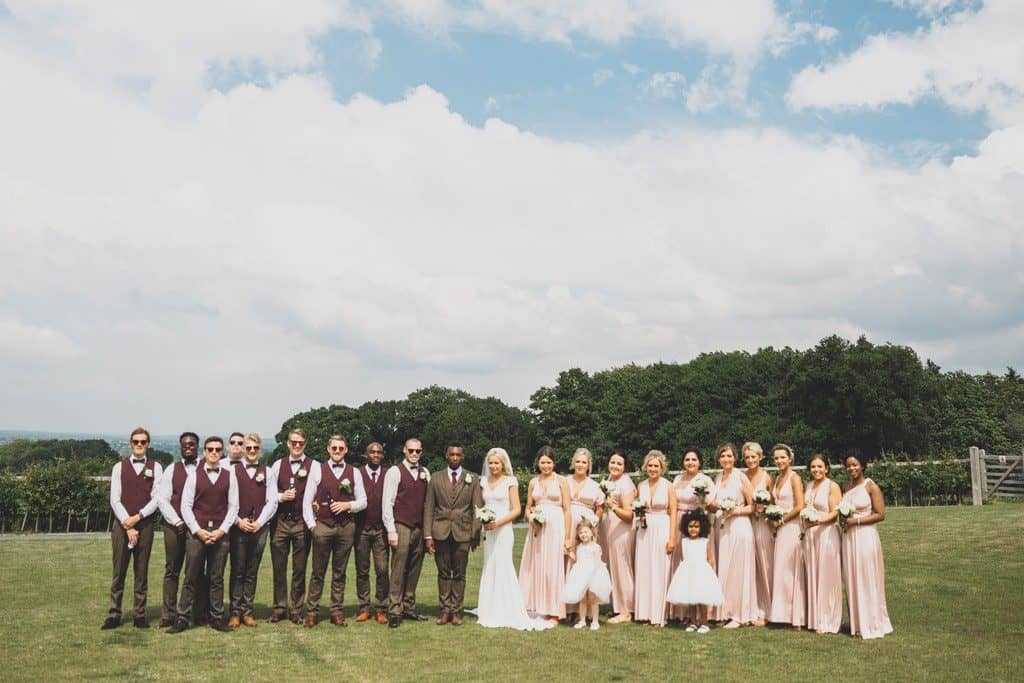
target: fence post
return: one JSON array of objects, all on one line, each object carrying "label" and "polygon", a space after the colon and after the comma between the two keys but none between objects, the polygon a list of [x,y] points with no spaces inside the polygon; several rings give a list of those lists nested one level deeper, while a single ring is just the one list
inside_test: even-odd
[{"label": "fence post", "polygon": [[979,449],[979,470],[983,495],[983,499],[987,499],[989,496],[989,488],[987,479],[986,450],[984,449]]},{"label": "fence post", "polygon": [[971,482],[972,506],[978,506],[982,505],[984,500],[983,489],[983,477],[981,467],[981,459],[979,447],[971,446],[969,450]]}]

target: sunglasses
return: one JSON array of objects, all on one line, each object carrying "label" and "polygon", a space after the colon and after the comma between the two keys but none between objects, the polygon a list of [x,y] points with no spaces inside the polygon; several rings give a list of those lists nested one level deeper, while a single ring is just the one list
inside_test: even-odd
[{"label": "sunglasses", "polygon": [[330,446],[329,449],[332,452],[339,452],[345,449],[345,447],[343,446]]},{"label": "sunglasses", "polygon": [[243,445],[243,441],[229,441],[230,445],[238,446]]},{"label": "sunglasses", "polygon": [[408,448],[406,449],[409,453],[413,453],[417,454],[422,453],[422,448]]},{"label": "sunglasses", "polygon": [[211,446],[207,446],[203,448],[207,452],[221,452],[223,451],[223,447]]},{"label": "sunglasses", "polygon": [[148,444],[148,440],[146,439],[132,439],[131,441],[132,445],[144,445]]},{"label": "sunglasses", "polygon": [[369,451],[370,454],[383,454],[383,450],[378,449],[374,449]]},{"label": "sunglasses", "polygon": [[260,446],[245,446],[245,450],[248,452],[257,452],[260,450]]},{"label": "sunglasses", "polygon": [[306,442],[303,440],[289,440],[288,443],[293,446],[300,446],[305,445]]}]

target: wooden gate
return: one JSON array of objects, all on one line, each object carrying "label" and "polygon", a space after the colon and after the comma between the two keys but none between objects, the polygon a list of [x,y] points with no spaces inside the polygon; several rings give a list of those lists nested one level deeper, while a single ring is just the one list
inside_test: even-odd
[{"label": "wooden gate", "polygon": [[972,483],[972,504],[978,506],[992,496],[1001,497],[1024,497],[1024,454],[1012,455],[991,455],[976,447],[970,447],[970,467]]}]

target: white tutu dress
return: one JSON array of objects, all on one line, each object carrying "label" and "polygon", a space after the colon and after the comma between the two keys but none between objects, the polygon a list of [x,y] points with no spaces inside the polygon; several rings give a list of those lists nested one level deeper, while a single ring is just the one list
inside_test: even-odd
[{"label": "white tutu dress", "polygon": [[564,598],[567,604],[578,603],[584,601],[584,597],[589,590],[597,597],[599,603],[608,603],[611,591],[611,582],[609,572],[606,565],[602,560],[602,553],[600,545],[594,541],[587,544],[578,546],[576,550],[576,560],[567,577],[564,592]]},{"label": "white tutu dress", "polygon": [[707,538],[683,538],[682,543],[682,560],[675,573],[669,586],[666,599],[668,603],[687,605],[721,605],[724,601],[724,597],[719,579],[707,560]]}]

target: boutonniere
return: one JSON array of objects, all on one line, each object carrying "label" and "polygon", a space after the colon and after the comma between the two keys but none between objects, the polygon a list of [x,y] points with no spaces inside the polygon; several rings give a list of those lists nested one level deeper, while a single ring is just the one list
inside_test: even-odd
[{"label": "boutonniere", "polygon": [[152,478],[153,476],[153,469],[149,468],[148,468],[143,471],[143,473],[144,477],[148,478]]},{"label": "boutonniere", "polygon": [[347,492],[351,492],[352,488],[351,481],[347,478],[345,478],[340,481],[340,486],[341,490]]},{"label": "boutonniere", "polygon": [[467,484],[471,484],[473,480],[473,479],[472,475],[467,474],[465,477],[465,483]]},{"label": "boutonniere", "polygon": [[298,478],[304,478],[306,477],[308,473],[306,469],[304,468],[300,468],[297,473]]},{"label": "boutonniere", "polygon": [[428,480],[429,476],[428,472],[424,469],[421,469],[420,474],[420,479],[425,481]]},{"label": "boutonniere", "polygon": [[265,479],[265,475],[261,472],[260,472],[255,475],[254,480],[258,483],[262,483]]}]

